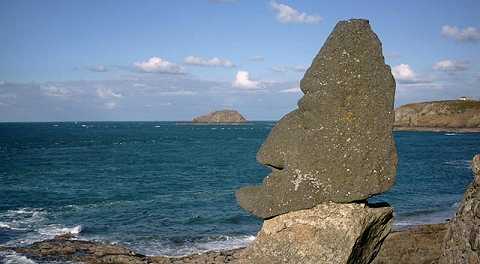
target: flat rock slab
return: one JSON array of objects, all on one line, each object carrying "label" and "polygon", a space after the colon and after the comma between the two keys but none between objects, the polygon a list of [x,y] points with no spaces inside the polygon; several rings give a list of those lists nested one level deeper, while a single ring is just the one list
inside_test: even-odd
[{"label": "flat rock slab", "polygon": [[397,157],[392,131],[394,120],[393,108],[395,89],[395,82],[389,66],[385,64],[380,41],[371,28],[368,21],[355,19],[338,23],[303,78],[300,86],[305,95],[300,101],[297,109],[283,117],[273,129],[257,154],[257,161],[272,168],[272,173],[264,179],[263,184],[259,186],[242,188],[235,194],[240,206],[257,216],[265,219],[285,213],[312,207],[320,203],[330,201],[340,203],[365,200],[373,195],[387,191],[394,183],[396,173]]},{"label": "flat rock slab", "polygon": [[264,222],[263,226],[256,239],[243,253],[239,261],[244,264],[262,264],[266,263],[277,264],[299,264],[319,264],[354,263],[359,264],[370,263],[379,251],[382,242],[390,231],[393,219],[392,207],[383,207],[373,208],[363,204],[345,204],[325,203],[309,209],[292,212],[275,217]]}]

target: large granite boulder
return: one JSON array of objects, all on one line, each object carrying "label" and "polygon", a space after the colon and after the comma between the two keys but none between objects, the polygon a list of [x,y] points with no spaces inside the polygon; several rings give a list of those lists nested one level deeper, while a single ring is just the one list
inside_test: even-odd
[{"label": "large granite boulder", "polygon": [[266,263],[273,264],[299,264],[317,264],[354,263],[359,264],[370,263],[379,251],[382,242],[390,231],[393,218],[391,207],[380,207],[376,208],[360,203],[345,204],[323,203],[313,208],[287,213],[265,221],[261,230],[258,234],[256,240],[241,254],[240,263],[246,264],[262,264]]},{"label": "large granite boulder", "polygon": [[443,246],[443,252],[439,263],[444,264],[468,264],[476,264],[480,263],[480,154],[478,154],[473,158],[472,165],[472,169],[475,175],[474,181],[468,188],[461,203],[454,219],[449,223]]},{"label": "large granite boulder", "polygon": [[237,200],[243,208],[261,218],[267,218],[297,210],[311,208],[319,203],[331,201],[341,203],[364,200],[373,195],[385,192],[394,184],[397,160],[396,150],[392,134],[394,118],[393,106],[395,90],[395,82],[389,66],[385,64],[380,41],[366,20],[353,19],[339,22],[305,74],[300,86],[305,95],[298,103],[298,108],[283,117],[273,129],[257,154],[258,161],[272,169],[271,174],[265,178],[261,186],[241,188],[236,194]]}]

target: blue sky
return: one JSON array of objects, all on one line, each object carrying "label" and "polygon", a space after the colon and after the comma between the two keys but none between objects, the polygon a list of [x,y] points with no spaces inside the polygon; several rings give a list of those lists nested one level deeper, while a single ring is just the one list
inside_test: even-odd
[{"label": "blue sky", "polygon": [[222,108],[236,108],[251,120],[275,120],[296,107],[296,102],[302,95],[298,90],[298,82],[338,20],[353,18],[367,18],[382,41],[387,64],[391,65],[397,83],[396,105],[418,101],[456,98],[462,95],[480,98],[480,26],[480,1],[261,1],[235,0],[147,1],[0,1],[0,121],[141,120],[189,120],[196,115]]}]

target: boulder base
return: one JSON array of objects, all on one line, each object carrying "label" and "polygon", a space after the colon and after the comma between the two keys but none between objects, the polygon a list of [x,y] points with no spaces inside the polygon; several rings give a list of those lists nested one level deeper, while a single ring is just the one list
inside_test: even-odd
[{"label": "boulder base", "polygon": [[256,239],[242,254],[240,263],[247,264],[257,263],[262,264],[266,263],[299,264],[317,264],[354,263],[359,264],[371,262],[378,252],[382,242],[390,231],[393,219],[392,208],[387,206],[381,207],[372,207],[365,204],[347,204],[323,203],[310,209],[297,211],[281,215],[271,219],[265,220],[263,226]]}]

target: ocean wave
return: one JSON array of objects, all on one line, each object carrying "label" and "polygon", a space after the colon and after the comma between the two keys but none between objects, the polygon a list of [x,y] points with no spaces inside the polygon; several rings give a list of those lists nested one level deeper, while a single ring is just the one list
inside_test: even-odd
[{"label": "ocean wave", "polygon": [[10,264],[36,264],[36,262],[24,256],[18,254],[12,251],[9,251],[5,252],[0,252],[0,259],[1,263]]},{"label": "ocean wave", "polygon": [[59,224],[53,224],[48,222],[48,212],[41,208],[21,208],[14,210],[9,210],[0,214],[0,228],[4,228],[8,230],[15,230],[20,232],[15,233],[15,237],[10,238],[10,240],[5,242],[3,245],[10,246],[17,246],[28,245],[39,241],[51,239],[56,236],[70,233],[76,235],[81,234],[83,227],[80,225],[69,227]]},{"label": "ocean wave", "polygon": [[53,238],[54,237],[60,235],[68,234],[72,234],[76,235],[80,234],[83,228],[81,225],[77,225],[73,227],[65,227],[61,225],[49,225],[38,230],[38,233],[45,236]]},{"label": "ocean wave", "polygon": [[431,224],[444,223],[448,220],[453,218],[455,214],[456,207],[451,206],[448,210],[434,211],[435,210],[429,211],[423,211],[411,212],[407,214],[400,215],[395,217],[394,226],[395,229],[401,229],[409,227],[418,225]]},{"label": "ocean wave", "polygon": [[18,230],[27,230],[31,228],[36,224],[41,222],[46,219],[46,213],[43,209],[39,208],[21,208],[14,210],[9,210],[0,214],[0,227]]},{"label": "ocean wave", "polygon": [[450,161],[444,162],[445,165],[451,166],[456,168],[469,169],[471,168],[471,160],[454,160]]},{"label": "ocean wave", "polygon": [[255,236],[249,235],[230,236],[224,235],[212,236],[210,237],[192,240],[178,241],[167,241],[163,240],[159,241],[153,241],[145,242],[145,241],[134,243],[127,243],[127,246],[143,254],[151,256],[183,256],[201,253],[211,251],[221,251],[245,247],[255,239]]}]

